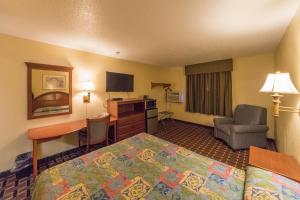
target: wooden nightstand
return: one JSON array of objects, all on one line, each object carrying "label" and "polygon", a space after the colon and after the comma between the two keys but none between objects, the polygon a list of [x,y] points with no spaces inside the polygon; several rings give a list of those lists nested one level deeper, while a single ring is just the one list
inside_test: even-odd
[{"label": "wooden nightstand", "polygon": [[249,165],[250,165],[263,169],[267,170],[286,177],[294,180],[298,182],[300,182],[300,166],[299,164],[294,157],[281,153],[271,151],[251,146],[250,149],[249,161]]}]

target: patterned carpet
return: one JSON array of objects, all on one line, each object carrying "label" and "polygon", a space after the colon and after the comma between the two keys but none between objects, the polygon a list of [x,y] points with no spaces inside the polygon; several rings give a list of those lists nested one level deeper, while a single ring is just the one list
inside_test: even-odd
[{"label": "patterned carpet", "polygon": [[[171,121],[162,126],[161,124],[159,133],[154,135],[156,136],[193,151],[197,153],[219,161],[243,170],[247,166],[249,154],[249,150],[238,150],[234,151],[222,141],[214,138],[213,133],[213,128],[201,126],[193,124],[177,121]],[[267,149],[275,151],[276,149],[275,144],[273,140],[268,140]]]},{"label": "patterned carpet", "polygon": [[[233,151],[221,141],[214,138],[212,134],[213,129],[192,124],[176,121],[172,122],[170,121],[160,126],[160,131],[155,135],[161,138],[189,149],[200,154],[242,169],[244,169],[248,161],[248,150]],[[4,200],[15,199],[21,200],[24,199],[30,199],[30,196],[33,184],[32,167],[28,167],[17,173],[11,173],[8,171],[0,173],[0,199],[6,199]],[[81,147],[64,152],[45,158],[38,160],[39,171],[43,171],[43,170],[66,161],[82,155],[86,153],[84,147]],[[270,140],[268,143],[268,149],[275,150],[274,142]],[[101,145],[96,145],[91,148],[91,151],[101,148]]]}]

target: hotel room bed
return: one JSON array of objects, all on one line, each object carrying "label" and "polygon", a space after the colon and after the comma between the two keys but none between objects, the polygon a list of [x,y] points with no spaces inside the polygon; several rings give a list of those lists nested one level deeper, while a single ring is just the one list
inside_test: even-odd
[{"label": "hotel room bed", "polygon": [[148,199],[228,199],[232,200],[239,199],[255,199],[259,200],[266,199],[300,199],[300,184],[291,180],[270,172],[253,167],[248,167],[245,175],[244,171],[225,164],[194,153],[186,149],[145,133],[142,133],[138,135],[64,163],[44,171],[37,178],[34,189],[32,199],[57,199],[61,200],[72,199],[123,199],[127,200]]},{"label": "hotel room bed", "polygon": [[32,198],[35,199],[104,199],[124,199],[128,200],[145,199],[242,199],[243,197],[245,175],[244,171],[225,164],[194,153],[188,150],[145,133],[142,133],[135,136],[110,146],[103,148],[80,157],[61,164],[42,172],[37,178],[34,189]]},{"label": "hotel room bed", "polygon": [[247,200],[257,199],[284,200],[300,200],[300,184],[294,181],[274,173],[261,169],[254,167],[248,166],[246,171],[245,190],[245,195],[244,199]]}]

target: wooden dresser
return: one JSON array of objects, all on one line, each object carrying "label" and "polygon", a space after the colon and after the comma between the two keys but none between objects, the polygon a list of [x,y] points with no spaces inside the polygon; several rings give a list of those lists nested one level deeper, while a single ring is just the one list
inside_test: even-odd
[{"label": "wooden dresser", "polygon": [[116,101],[110,100],[108,102],[108,111],[111,116],[117,119],[117,124],[116,141],[119,141],[135,135],[137,134],[145,131],[145,105],[144,100],[136,99],[129,99],[127,100],[120,100]]}]

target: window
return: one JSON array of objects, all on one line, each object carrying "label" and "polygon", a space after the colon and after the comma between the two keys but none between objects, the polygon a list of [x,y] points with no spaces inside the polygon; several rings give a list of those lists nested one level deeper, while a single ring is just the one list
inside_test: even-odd
[{"label": "window", "polygon": [[186,107],[186,112],[200,113],[214,115],[231,116],[232,112],[232,82],[231,78],[232,64],[232,59],[228,60],[225,60],[186,66]]}]

